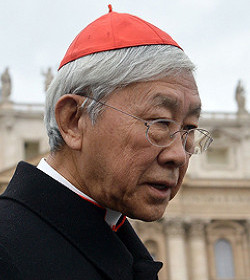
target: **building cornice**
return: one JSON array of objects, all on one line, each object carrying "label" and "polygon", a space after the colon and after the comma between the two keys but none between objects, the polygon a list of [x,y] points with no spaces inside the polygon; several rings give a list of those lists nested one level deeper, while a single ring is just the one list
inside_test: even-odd
[{"label": "building cornice", "polygon": [[188,176],[187,175],[184,179],[183,183],[183,187],[192,187],[196,188],[203,187],[225,187],[227,188],[234,187],[234,189],[237,185],[237,188],[250,188],[250,179],[242,179],[234,178],[236,179],[226,178],[191,178]]}]

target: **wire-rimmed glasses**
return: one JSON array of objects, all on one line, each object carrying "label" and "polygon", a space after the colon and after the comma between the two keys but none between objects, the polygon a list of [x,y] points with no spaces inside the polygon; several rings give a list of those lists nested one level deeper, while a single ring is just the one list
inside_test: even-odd
[{"label": "wire-rimmed glasses", "polygon": [[[176,139],[179,134],[181,138],[182,144],[187,154],[191,155],[196,154],[200,154],[206,151],[210,145],[213,141],[210,132],[204,129],[198,128],[193,128],[188,130],[184,130],[180,129],[180,125],[174,121],[169,119],[157,119],[148,121],[140,118],[103,102],[99,101],[92,97],[88,96],[84,96],[102,105],[124,114],[140,121],[143,122],[146,127],[146,138],[150,144],[154,146],[161,147],[167,147],[171,145]],[[84,101],[81,107],[86,103]]]}]

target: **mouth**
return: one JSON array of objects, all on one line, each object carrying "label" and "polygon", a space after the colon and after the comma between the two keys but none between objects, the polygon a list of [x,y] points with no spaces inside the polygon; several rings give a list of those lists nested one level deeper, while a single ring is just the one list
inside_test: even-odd
[{"label": "mouth", "polygon": [[161,190],[165,190],[170,188],[170,187],[164,184],[153,183],[149,184],[149,185],[156,189]]},{"label": "mouth", "polygon": [[173,184],[158,182],[148,182],[147,184],[149,187],[151,195],[156,199],[163,200],[165,201],[166,199],[169,200],[170,200],[172,189],[175,185]]},{"label": "mouth", "polygon": [[147,182],[148,184],[154,188],[161,190],[170,189],[171,189],[175,188],[176,184],[176,181],[175,180],[167,181],[163,180],[151,181],[151,180]]}]

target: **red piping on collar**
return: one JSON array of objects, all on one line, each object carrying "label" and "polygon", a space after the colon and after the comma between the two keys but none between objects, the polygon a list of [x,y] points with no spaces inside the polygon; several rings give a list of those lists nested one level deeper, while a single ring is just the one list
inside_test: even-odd
[{"label": "red piping on collar", "polygon": [[126,216],[123,216],[122,220],[118,225],[114,225],[112,228],[112,231],[117,232],[119,229],[124,223],[126,219]]},{"label": "red piping on collar", "polygon": [[[98,204],[98,203],[91,200],[79,194],[80,197],[85,200],[102,209],[106,211],[105,213],[105,217],[106,217],[107,211],[107,209]],[[126,219],[126,215],[125,217],[124,215],[121,221],[118,225],[115,225],[112,227],[112,231],[117,232],[119,229],[124,223]]]},{"label": "red piping on collar", "polygon": [[105,208],[98,204],[98,203],[91,200],[79,194],[80,197],[85,200],[89,202],[102,209],[107,210]]}]

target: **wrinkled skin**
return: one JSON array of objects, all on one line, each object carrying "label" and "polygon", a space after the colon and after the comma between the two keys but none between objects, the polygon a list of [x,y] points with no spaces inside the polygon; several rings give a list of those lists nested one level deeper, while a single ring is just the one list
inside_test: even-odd
[{"label": "wrinkled skin", "polygon": [[[77,146],[66,140],[66,152],[59,152],[53,159],[49,158],[48,162],[53,166],[74,185],[103,206],[121,212],[129,217],[147,221],[153,221],[161,218],[169,202],[179,190],[188,166],[190,156],[186,153],[179,138],[169,146],[164,148],[152,146],[147,140],[145,134],[146,128],[143,123],[133,118],[106,107],[97,120],[96,124],[92,125],[88,116],[85,112],[79,118],[77,128],[81,140]],[[112,94],[105,102],[124,111],[146,120],[151,120],[159,118],[169,118],[180,124],[182,128],[197,127],[198,123],[201,104],[197,88],[192,74],[188,73],[170,77],[154,81],[133,84]],[[164,189],[155,188],[156,185],[165,185]],[[61,163],[63,158],[63,166]]]}]

